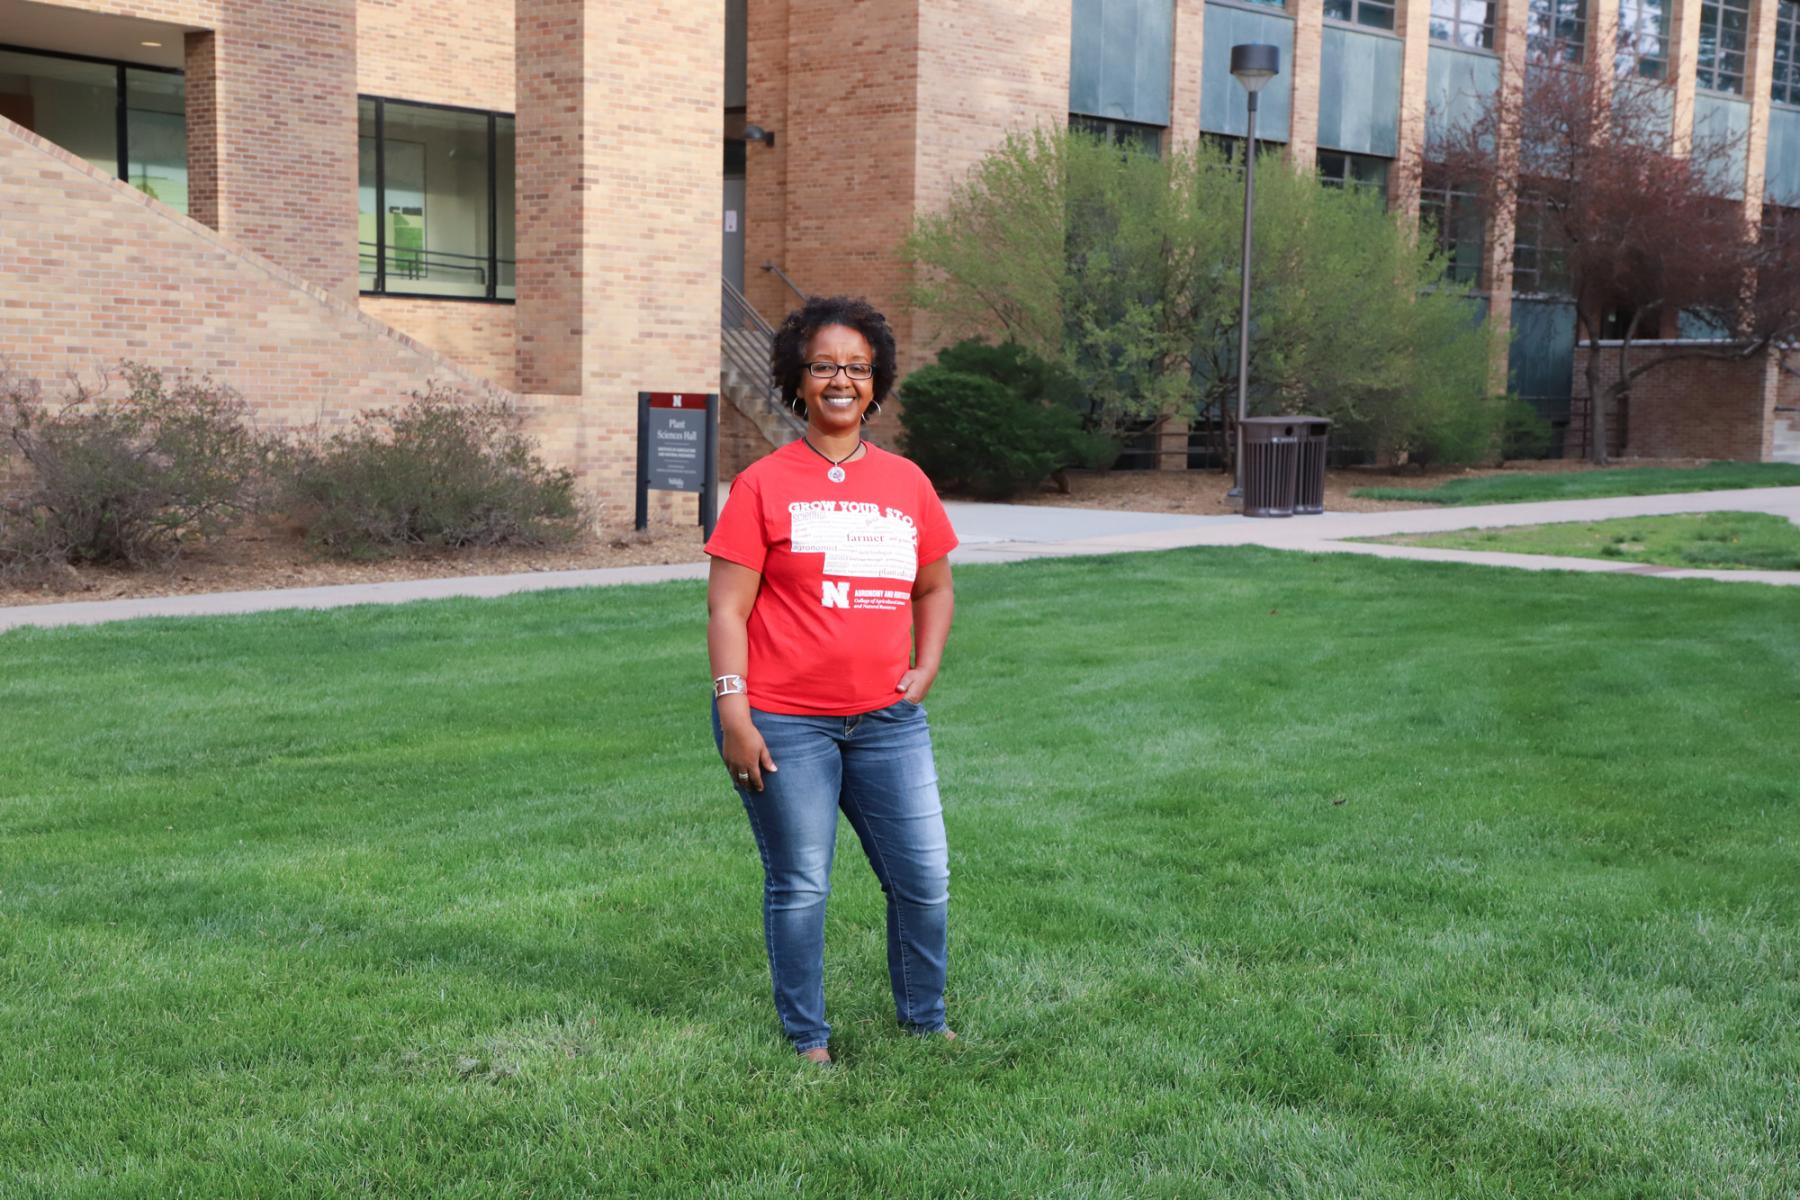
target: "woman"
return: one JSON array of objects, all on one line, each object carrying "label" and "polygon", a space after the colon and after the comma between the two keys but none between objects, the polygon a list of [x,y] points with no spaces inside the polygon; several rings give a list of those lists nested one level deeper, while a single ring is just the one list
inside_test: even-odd
[{"label": "woman", "polygon": [[938,672],[955,602],[948,559],[957,539],[930,482],[912,462],[864,442],[861,427],[891,391],[896,369],[895,342],[884,317],[863,300],[814,297],[785,320],[775,339],[771,372],[783,395],[807,420],[805,437],[764,457],[737,477],[710,542],[708,645],[714,682],[714,732],[721,756],[745,808],[765,869],[763,913],[777,1015],[796,1051],[811,1062],[830,1063],[823,991],[823,933],[839,807],[851,821],[886,896],[889,971],[899,1022],[913,1033],[954,1038],[945,1020],[947,848],[924,702]]}]

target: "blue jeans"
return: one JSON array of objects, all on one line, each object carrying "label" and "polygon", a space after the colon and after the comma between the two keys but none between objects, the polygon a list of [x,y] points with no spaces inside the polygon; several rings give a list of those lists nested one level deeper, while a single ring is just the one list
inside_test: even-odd
[{"label": "blue jeans", "polygon": [[[947,956],[948,851],[925,709],[902,700],[886,708],[855,716],[806,716],[750,711],[778,769],[765,773],[762,793],[738,787],[764,867],[763,916],[776,1011],[796,1052],[827,1045],[830,1028],[825,1019],[823,968],[825,914],[840,806],[856,832],[886,897],[888,966],[898,1019],[910,1031],[923,1034],[946,1029],[944,998]],[[723,740],[715,705],[712,723],[717,744]]]}]

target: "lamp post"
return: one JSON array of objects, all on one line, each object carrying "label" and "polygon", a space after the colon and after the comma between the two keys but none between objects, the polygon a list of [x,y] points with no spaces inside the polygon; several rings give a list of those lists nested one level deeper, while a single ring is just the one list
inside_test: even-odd
[{"label": "lamp post", "polygon": [[1279,48],[1273,45],[1257,43],[1233,45],[1230,54],[1230,72],[1246,90],[1248,123],[1244,157],[1245,197],[1243,230],[1238,364],[1237,441],[1234,458],[1235,482],[1227,496],[1241,498],[1243,494],[1244,420],[1247,414],[1250,291],[1258,94],[1262,87],[1279,72]]}]

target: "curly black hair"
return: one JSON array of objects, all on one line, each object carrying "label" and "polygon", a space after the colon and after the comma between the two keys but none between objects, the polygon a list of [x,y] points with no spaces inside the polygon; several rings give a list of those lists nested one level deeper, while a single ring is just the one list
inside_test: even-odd
[{"label": "curly black hair", "polygon": [[783,400],[805,417],[805,406],[799,394],[807,343],[820,329],[835,325],[853,329],[867,340],[874,355],[873,398],[878,404],[886,399],[895,384],[897,369],[896,341],[885,317],[864,299],[843,296],[821,297],[810,297],[801,308],[789,313],[776,332],[771,353],[771,377]]}]

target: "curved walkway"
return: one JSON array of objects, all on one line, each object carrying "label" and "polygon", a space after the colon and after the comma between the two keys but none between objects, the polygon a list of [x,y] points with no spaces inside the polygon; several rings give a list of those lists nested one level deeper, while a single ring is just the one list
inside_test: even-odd
[{"label": "curved walkway", "polygon": [[[1693,570],[1615,561],[1372,544],[1345,540],[1399,534],[1713,511],[1751,511],[1777,514],[1800,525],[1800,488],[1767,488],[1664,495],[1446,508],[1438,507],[1276,519],[1148,513],[1065,507],[953,503],[946,505],[964,544],[952,555],[953,562],[1010,562],[1038,558],[1171,549],[1194,546],[1258,546],[1308,552],[1356,553],[1379,557],[1458,562],[1536,570],[1578,571],[1800,586],[1800,572]],[[214,615],[463,597],[489,597],[536,590],[704,578],[708,565],[701,563],[419,580],[292,589],[0,607],[0,631],[17,627],[92,624],[140,617]]]}]

